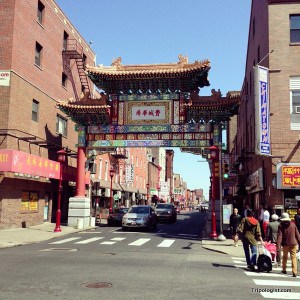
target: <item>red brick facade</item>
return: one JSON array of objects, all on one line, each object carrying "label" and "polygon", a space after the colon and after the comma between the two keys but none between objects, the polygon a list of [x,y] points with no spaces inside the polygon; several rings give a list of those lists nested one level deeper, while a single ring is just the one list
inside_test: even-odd
[{"label": "red brick facade", "polygon": [[[249,202],[252,208],[258,209],[258,205],[262,203],[273,212],[281,213],[280,209],[276,211],[275,205],[284,205],[285,198],[294,198],[300,194],[299,189],[287,190],[278,189],[276,185],[276,167],[279,162],[300,163],[299,138],[299,130],[291,130],[291,111],[290,78],[294,76],[300,76],[300,43],[290,44],[290,15],[300,15],[300,1],[279,1],[253,0],[250,21],[245,76],[242,92],[242,100],[237,121],[237,133],[232,154],[234,155],[233,160],[237,161],[239,176],[239,191],[243,190],[243,202]],[[254,83],[254,73],[253,66],[258,65],[269,68],[270,114],[270,136],[272,157],[268,156],[256,155],[255,150],[257,146],[255,142],[256,127],[255,118],[256,111],[255,106]],[[264,181],[262,189],[251,186],[251,179],[259,169],[263,169],[260,178]]]},{"label": "red brick facade", "polygon": [[[88,64],[93,65],[95,58],[94,53],[62,12],[54,1],[36,0],[37,1],[3,0],[1,4],[0,15],[1,19],[0,38],[0,59],[1,71],[10,71],[10,86],[0,86],[0,149],[13,149],[57,161],[57,151],[62,148],[69,149],[71,153],[76,154],[77,134],[74,129],[76,125],[55,107],[59,99],[75,98],[73,87],[69,78],[66,86],[62,86],[63,60],[62,55],[64,36],[71,40],[75,40],[82,48]],[[17,227],[42,223],[44,219],[45,194],[49,193],[49,209],[47,220],[53,220],[52,205],[56,210],[57,180],[45,181],[45,178],[33,179],[21,179],[12,173],[2,172],[0,176],[0,228]],[[38,192],[38,210],[25,212],[20,212],[22,191],[29,191]],[[67,214],[67,202],[69,197],[73,195],[73,187],[65,182],[62,205],[62,222],[66,222]],[[67,120],[67,135],[60,135],[57,130],[57,114]],[[77,93],[80,94],[82,86],[80,81],[76,64],[72,63],[72,72]],[[35,137],[39,140],[44,140],[48,146],[44,147],[30,142],[16,138]],[[37,42],[42,47],[40,67],[35,62],[35,55]],[[32,121],[33,100],[38,102],[38,121]],[[38,3],[44,5],[42,23],[37,20]],[[68,165],[76,167],[76,161],[75,157],[68,156]]]}]

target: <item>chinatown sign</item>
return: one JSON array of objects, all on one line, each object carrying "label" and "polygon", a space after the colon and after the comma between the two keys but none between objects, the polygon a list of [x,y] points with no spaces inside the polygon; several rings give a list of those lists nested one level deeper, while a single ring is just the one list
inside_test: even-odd
[{"label": "chinatown sign", "polygon": [[299,189],[300,187],[300,164],[298,163],[280,163],[278,164],[277,165],[277,189]]}]

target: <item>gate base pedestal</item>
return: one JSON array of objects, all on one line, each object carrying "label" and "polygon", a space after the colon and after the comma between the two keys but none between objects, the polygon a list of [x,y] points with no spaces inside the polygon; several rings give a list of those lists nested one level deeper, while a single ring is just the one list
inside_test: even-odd
[{"label": "gate base pedestal", "polygon": [[81,197],[72,197],[69,199],[68,220],[68,226],[81,228],[85,228],[90,227],[90,200],[89,198]]}]

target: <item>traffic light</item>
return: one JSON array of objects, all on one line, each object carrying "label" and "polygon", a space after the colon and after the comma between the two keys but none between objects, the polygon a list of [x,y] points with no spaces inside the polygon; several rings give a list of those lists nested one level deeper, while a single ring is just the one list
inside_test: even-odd
[{"label": "traffic light", "polygon": [[223,164],[223,178],[226,179],[229,177],[229,163],[225,161]]}]

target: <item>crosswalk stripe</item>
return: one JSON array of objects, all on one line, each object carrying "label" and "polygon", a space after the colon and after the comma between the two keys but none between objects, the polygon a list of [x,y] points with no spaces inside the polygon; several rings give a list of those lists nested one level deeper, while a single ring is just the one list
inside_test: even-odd
[{"label": "crosswalk stripe", "polygon": [[117,243],[113,241],[106,241],[99,244],[106,245],[111,245]]},{"label": "crosswalk stripe", "polygon": [[292,286],[296,287],[300,287],[300,281],[288,280],[289,281],[269,280],[253,279],[254,283],[257,285],[278,286],[287,286],[292,287]]},{"label": "crosswalk stripe", "polygon": [[121,241],[127,238],[117,237],[115,238],[110,239],[113,241]]},{"label": "crosswalk stripe", "polygon": [[245,271],[244,273],[248,276],[266,277],[281,277],[286,278],[286,275],[277,273],[271,273],[255,272]]},{"label": "crosswalk stripe", "polygon": [[82,238],[80,237],[73,237],[71,238],[70,238],[54,242],[48,244],[61,244],[76,240]]},{"label": "crosswalk stripe", "polygon": [[129,244],[131,246],[140,246],[144,244],[149,241],[150,241],[150,239],[142,238],[141,238],[137,240],[136,241]]},{"label": "crosswalk stripe", "polygon": [[76,244],[86,244],[99,240],[105,238],[103,237],[95,237],[93,238],[92,238],[80,241],[75,243]]},{"label": "crosswalk stripe", "polygon": [[264,298],[271,299],[294,299],[296,300],[300,299],[300,293],[290,292],[274,292],[276,293],[270,292],[262,292],[260,293]]},{"label": "crosswalk stripe", "polygon": [[176,241],[174,240],[164,240],[164,241],[160,243],[157,247],[169,247]]}]

